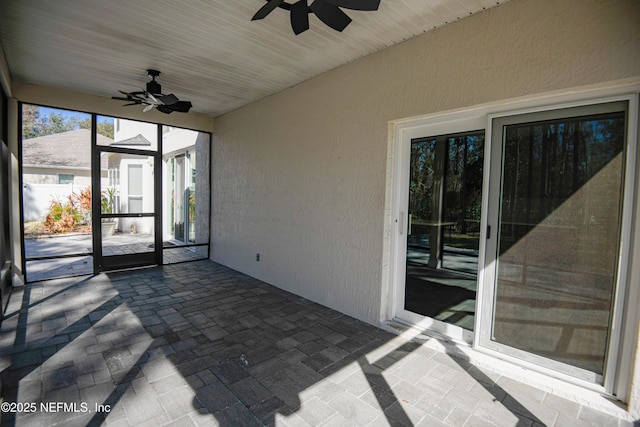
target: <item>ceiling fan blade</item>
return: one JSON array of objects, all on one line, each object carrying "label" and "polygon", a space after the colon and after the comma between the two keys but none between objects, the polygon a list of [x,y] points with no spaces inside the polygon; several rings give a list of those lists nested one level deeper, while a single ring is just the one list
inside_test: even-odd
[{"label": "ceiling fan blade", "polygon": [[190,101],[179,101],[175,103],[170,105],[157,105],[156,108],[159,111],[166,114],[169,114],[173,112],[181,112],[186,113],[191,109],[192,105]]},{"label": "ceiling fan blade", "polygon": [[337,31],[341,32],[351,23],[352,19],[336,6],[332,4],[327,3],[323,0],[315,0],[310,6],[311,10],[315,13],[317,17],[327,25]]},{"label": "ceiling fan blade", "polygon": [[299,0],[299,1],[291,5],[290,14],[291,25],[294,32],[297,35],[309,29],[309,11],[307,3],[307,0]]},{"label": "ceiling fan blade", "polygon": [[[117,91],[125,97],[115,96],[111,98],[122,101],[128,101],[122,106],[139,105],[144,105],[143,112],[147,112],[155,107],[162,112],[168,114],[174,111],[183,112],[188,112],[192,106],[191,102],[187,101],[179,101],[178,97],[173,94],[162,94],[160,84],[154,80],[161,72],[149,69],[147,72],[152,79],[147,85],[147,90],[130,92]],[[271,6],[276,7],[280,4],[284,4],[284,0],[268,0],[269,4],[275,1]]]},{"label": "ceiling fan blade", "polygon": [[167,106],[160,105],[156,107],[157,110],[163,113],[168,114],[172,113],[174,110],[171,108]]},{"label": "ceiling fan blade", "polygon": [[262,7],[252,18],[251,20],[259,20],[264,18],[276,8],[282,4],[284,0],[269,0],[267,4]]},{"label": "ceiling fan blade", "polygon": [[372,11],[378,10],[380,4],[380,0],[323,0],[328,3],[338,7],[341,7],[353,10]]},{"label": "ceiling fan blade", "polygon": [[180,100],[173,94],[170,94],[166,95],[158,96],[157,98],[160,102],[161,103],[165,105],[171,105],[176,103]]},{"label": "ceiling fan blade", "polygon": [[160,102],[158,100],[152,93],[148,92],[146,93],[147,101],[147,103],[149,99],[153,104],[159,104]]},{"label": "ceiling fan blade", "polygon": [[179,101],[175,103],[167,106],[162,107],[169,108],[173,111],[179,112],[183,112],[185,113],[189,111],[193,104],[189,101]]}]

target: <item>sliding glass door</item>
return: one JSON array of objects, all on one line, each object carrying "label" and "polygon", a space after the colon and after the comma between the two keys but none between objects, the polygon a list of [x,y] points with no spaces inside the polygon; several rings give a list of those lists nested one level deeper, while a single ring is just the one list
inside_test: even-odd
[{"label": "sliding glass door", "polygon": [[493,114],[490,106],[483,112],[452,114],[441,121],[430,120],[399,126],[395,155],[397,172],[392,215],[394,256],[390,267],[395,281],[393,318],[427,333],[468,344],[491,355],[602,392],[619,395],[627,393],[624,378],[633,357],[630,349],[621,347],[630,320],[625,317],[628,296],[637,294],[637,289],[627,289],[636,183],[637,96],[626,95],[597,102],[554,106]]},{"label": "sliding glass door", "polygon": [[611,345],[617,291],[620,285],[620,254],[625,168],[625,137],[627,126],[626,103],[620,102],[548,112],[498,118],[493,121],[492,156],[494,160],[490,185],[489,222],[491,229],[488,235],[486,254],[486,276],[487,294],[484,299],[487,315],[481,336],[481,345],[519,359],[595,383],[602,383],[609,363],[614,363],[615,349]]},{"label": "sliding glass door", "polygon": [[481,198],[484,131],[471,132],[411,139],[407,157],[409,177],[406,204],[408,219],[403,260],[405,271],[400,311],[406,320],[415,321],[421,317],[430,319],[432,328],[447,334],[453,334],[470,342],[474,327],[479,247],[479,229]]}]

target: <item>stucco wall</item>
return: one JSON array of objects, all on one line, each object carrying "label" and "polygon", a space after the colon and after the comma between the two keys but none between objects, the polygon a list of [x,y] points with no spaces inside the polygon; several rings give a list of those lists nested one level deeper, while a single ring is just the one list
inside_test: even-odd
[{"label": "stucco wall", "polygon": [[216,119],[213,146],[212,259],[374,324],[380,320],[381,273],[387,144],[387,124],[391,120],[538,93],[640,76],[640,3],[636,1],[515,0],[428,33],[322,75],[297,86]]},{"label": "stucco wall", "polygon": [[388,121],[530,95],[640,77],[640,3],[636,0],[603,1],[587,0],[514,0],[356,61],[216,119],[212,148],[212,259],[370,323],[379,324],[383,311],[381,307],[386,164],[387,166]]},{"label": "stucco wall", "polygon": [[[368,322],[378,324],[384,315],[383,266],[384,261],[385,188],[389,121],[543,93],[557,92],[624,79],[637,80],[640,76],[640,2],[633,0],[608,1],[582,0],[514,0],[351,63],[285,91],[216,119],[212,150],[212,259]],[[631,412],[640,417],[640,380],[632,382]]]}]

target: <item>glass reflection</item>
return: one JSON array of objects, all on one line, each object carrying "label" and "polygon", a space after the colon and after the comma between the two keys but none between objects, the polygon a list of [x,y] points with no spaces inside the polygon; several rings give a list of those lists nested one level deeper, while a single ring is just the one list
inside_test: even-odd
[{"label": "glass reflection", "polygon": [[603,375],[611,314],[618,253],[623,176],[625,112],[611,114],[505,126],[504,131],[503,166],[496,294],[493,335],[495,341],[532,353],[598,373]]},{"label": "glass reflection", "polygon": [[412,141],[410,161],[409,216],[405,294],[405,309],[409,311],[472,330],[474,325],[479,244],[479,231],[481,196],[484,132],[474,132],[469,134],[449,135]]}]

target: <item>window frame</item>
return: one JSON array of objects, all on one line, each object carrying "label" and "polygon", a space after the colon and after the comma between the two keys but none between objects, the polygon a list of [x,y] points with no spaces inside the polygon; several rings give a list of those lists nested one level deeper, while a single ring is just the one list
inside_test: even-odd
[{"label": "window frame", "polygon": [[[58,173],[58,184],[64,185],[68,185],[69,184],[73,185],[75,181],[75,174],[63,173]],[[69,179],[70,176],[70,181]],[[62,182],[65,181],[67,182]]]}]

